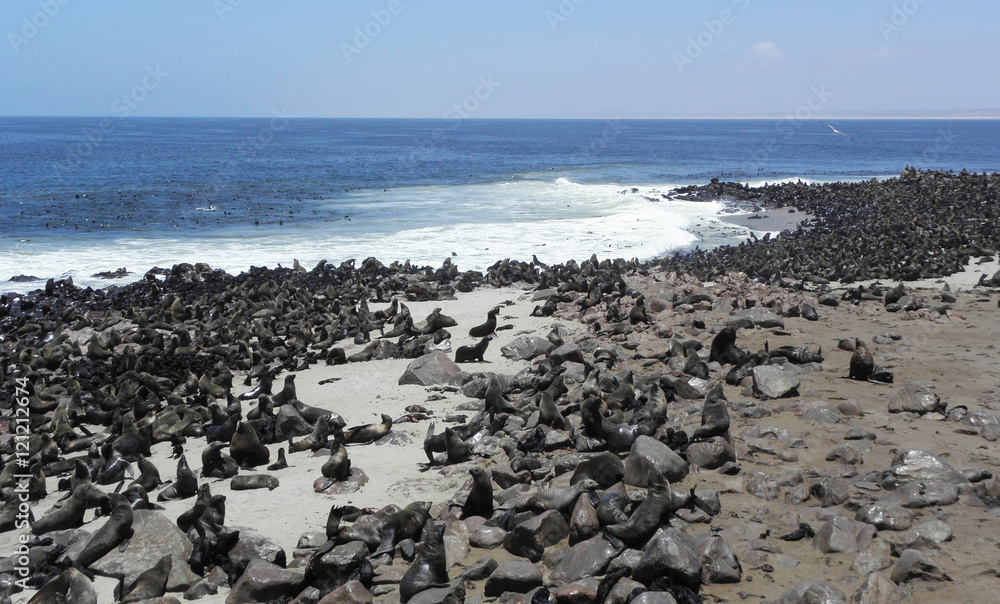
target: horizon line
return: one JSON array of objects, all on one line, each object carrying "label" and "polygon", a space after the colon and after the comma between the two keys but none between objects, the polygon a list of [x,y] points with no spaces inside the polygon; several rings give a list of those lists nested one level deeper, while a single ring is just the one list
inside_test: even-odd
[{"label": "horizon line", "polygon": [[[504,117],[478,117],[458,118],[464,121],[543,120],[631,120],[635,121],[672,120],[789,120],[800,121],[825,120],[1000,120],[1000,110],[982,111],[983,115],[967,115],[976,111],[950,113],[946,115],[922,114],[906,115],[881,114],[861,115],[839,114],[812,115],[805,118],[799,118],[793,115],[756,114],[744,115],[711,115],[697,116],[685,115],[663,116],[571,116],[545,117],[541,116],[525,117],[508,116]],[[138,115],[126,117],[106,115],[9,115],[0,115],[0,119],[17,118],[67,118],[112,119],[120,120],[133,119],[273,119],[273,116],[236,115],[232,116],[206,115]],[[453,120],[457,118],[419,116],[289,116],[282,119],[389,120]]]}]

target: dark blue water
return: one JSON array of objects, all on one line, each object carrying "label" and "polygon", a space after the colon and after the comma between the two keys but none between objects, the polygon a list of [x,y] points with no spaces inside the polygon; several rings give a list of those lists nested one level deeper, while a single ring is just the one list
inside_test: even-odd
[{"label": "dark blue water", "polygon": [[[818,120],[387,120],[274,119],[196,119],[0,118],[0,274],[29,271],[47,253],[109,253],[131,263],[174,260],[169,250],[158,256],[125,253],[166,240],[196,240],[207,255],[206,240],[223,245],[235,238],[257,238],[261,246],[275,245],[284,253],[318,237],[363,239],[461,223],[549,222],[617,216],[614,189],[636,186],[657,190],[714,178],[758,182],[790,178],[833,180],[891,176],[907,165],[930,169],[996,171],[1000,166],[1000,120],[838,120],[833,124],[850,138],[837,134]],[[467,230],[451,235],[455,246],[487,251]],[[556,181],[593,189],[550,189]],[[690,243],[665,235],[667,248]],[[584,231],[571,224],[565,236],[579,238]],[[48,257],[34,268],[52,272]]]}]

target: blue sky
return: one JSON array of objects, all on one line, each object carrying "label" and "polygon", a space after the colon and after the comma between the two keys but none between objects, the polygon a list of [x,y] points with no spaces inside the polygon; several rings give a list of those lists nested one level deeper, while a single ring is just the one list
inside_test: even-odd
[{"label": "blue sky", "polygon": [[1000,109],[1000,3],[980,1],[880,0],[824,2],[735,0],[693,2],[582,0],[503,0],[485,1],[415,0],[172,0],[121,2],[98,0],[4,0],[0,6],[0,115],[272,116],[276,110],[297,117],[444,117],[453,111],[479,118],[528,117],[641,117],[782,116],[810,104],[813,115],[880,115],[900,112],[947,113]]}]

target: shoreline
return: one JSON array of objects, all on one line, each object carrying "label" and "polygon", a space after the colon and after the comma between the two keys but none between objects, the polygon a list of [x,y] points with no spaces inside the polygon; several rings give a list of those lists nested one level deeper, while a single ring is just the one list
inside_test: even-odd
[{"label": "shoreline", "polygon": [[[127,416],[143,426],[173,427],[187,435],[182,448],[199,484],[226,498],[224,518],[203,528],[220,536],[239,529],[243,545],[216,558],[218,573],[195,573],[207,603],[268,600],[250,584],[270,573],[285,578],[279,593],[313,602],[329,585],[302,574],[323,542],[330,506],[369,508],[428,501],[428,517],[447,529],[449,594],[492,599],[501,585],[518,586],[503,601],[528,603],[539,581],[563,599],[590,592],[617,564],[639,569],[642,555],[667,538],[712,570],[676,577],[711,599],[734,601],[744,591],[773,602],[808,576],[846,594],[866,591],[872,582],[901,597],[982,600],[988,596],[996,541],[979,537],[1000,512],[1000,458],[989,444],[1000,438],[1000,373],[991,350],[999,336],[1000,263],[982,243],[960,272],[899,283],[886,279],[839,281],[808,273],[761,276],[730,273],[707,280],[675,270],[674,258],[645,263],[599,259],[549,266],[502,260],[485,272],[460,272],[448,262],[437,268],[364,262],[303,269],[256,269],[232,276],[203,265],[175,265],[162,281],[145,281],[113,290],[89,291],[54,282],[50,291],[25,295],[17,308],[4,296],[0,324],[4,401],[18,379],[30,382],[31,431],[49,492],[34,505],[36,521],[66,493],[57,487],[70,469],[60,459],[88,456],[85,448],[67,453],[65,446],[90,434],[119,444]],[[369,476],[360,490],[338,482],[339,495],[314,492],[326,453],[288,452],[284,437],[264,443],[272,463],[285,447],[289,468],[240,470],[237,476],[273,475],[280,483],[272,490],[235,490],[229,480],[200,476],[207,430],[220,429],[255,366],[274,373],[275,410],[309,432],[316,424],[293,406],[275,401],[286,376],[296,374],[295,400],[343,416],[347,426],[377,422],[382,412],[395,419],[390,434],[376,443],[347,445],[352,466]],[[556,525],[549,537],[530,529],[540,516],[525,497],[568,487],[579,463],[609,448],[626,470],[591,490],[597,497],[624,495],[633,514],[643,499],[656,498],[627,468],[651,458],[655,447],[673,478],[667,526],[618,548],[599,536],[618,525],[598,520],[585,493],[544,514]],[[382,604],[395,604],[407,563],[401,554],[389,559],[365,548],[375,579],[349,570],[331,577]],[[471,426],[474,458],[428,468],[423,439],[431,420],[436,428]],[[492,532],[446,503],[464,499],[472,467],[488,469],[495,501]],[[499,307],[496,333],[481,362],[458,365],[458,374],[428,349],[454,351],[480,341],[467,332]],[[757,369],[732,384],[726,379],[735,365],[712,355],[713,343],[728,324],[734,327],[735,347],[756,356]],[[868,343],[874,363],[894,374],[893,384],[847,379],[854,337]],[[501,584],[494,571],[460,578],[487,558],[537,572],[538,580]],[[176,481],[174,445],[168,438],[152,443],[149,457],[164,481]],[[407,367],[416,362],[439,362],[446,376],[422,386],[397,384]],[[815,232],[737,247],[751,261],[762,248],[792,255]],[[15,546],[22,530],[0,531],[0,573],[16,570]],[[154,516],[173,526],[196,502],[194,496],[163,502]],[[503,393],[496,421],[476,417],[488,397],[488,373],[496,374]],[[567,427],[540,426],[539,391],[549,390]],[[707,410],[726,415],[726,427],[689,446],[673,437],[708,430]],[[140,529],[124,555],[153,564],[155,551]],[[621,601],[630,590],[665,588],[639,575],[616,579]],[[584,419],[586,391],[608,407],[597,424]],[[899,456],[909,450],[924,450],[934,461],[912,471]],[[100,601],[111,601],[117,581],[102,576],[93,584]],[[79,528],[91,534],[107,520],[88,510]],[[803,523],[817,535],[797,541],[778,539]],[[13,463],[13,434],[0,434],[4,464]],[[517,342],[527,358],[506,359],[500,348]],[[64,571],[57,560],[36,570],[51,578]],[[596,568],[582,563],[584,550],[604,556]],[[54,547],[40,542],[30,548],[38,561]],[[133,448],[122,448],[134,472],[123,484],[138,476]],[[361,548],[356,539],[337,537],[336,548]],[[257,404],[251,399],[238,405],[242,422]],[[436,324],[435,309],[455,320],[453,327]],[[61,544],[74,538],[71,530],[48,534]],[[176,530],[175,543],[205,544]],[[185,556],[176,556],[177,573],[190,573]],[[797,386],[780,392],[772,373]],[[46,446],[44,436],[53,433],[69,439]],[[514,521],[502,519],[505,508],[522,510]],[[904,564],[917,556],[925,576]],[[633,442],[611,444],[618,429]],[[237,558],[269,560],[241,568]],[[658,390],[669,400],[657,414]],[[96,487],[110,495],[118,480]],[[199,418],[184,425],[180,409]],[[154,504],[164,484],[147,493]],[[702,508],[686,498],[696,489]],[[684,265],[699,271],[697,254]],[[20,604],[31,593],[10,594]],[[781,357],[782,345],[800,348]],[[225,575],[239,577],[230,591]]]}]

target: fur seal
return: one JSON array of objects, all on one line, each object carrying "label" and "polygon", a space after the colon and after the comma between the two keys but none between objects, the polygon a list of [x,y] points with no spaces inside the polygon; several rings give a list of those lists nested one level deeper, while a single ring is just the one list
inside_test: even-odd
[{"label": "fur seal", "polygon": [[111,509],[110,517],[106,523],[93,534],[75,561],[77,567],[85,569],[115,548],[120,546],[123,552],[132,535],[133,511],[131,504],[125,497],[118,493],[114,493],[109,496]]},{"label": "fur seal", "polygon": [[138,575],[127,594],[120,602],[124,604],[163,597],[166,592],[166,586],[172,566],[172,558],[169,554],[161,557],[159,561],[152,567]]},{"label": "fur seal", "polygon": [[353,444],[368,444],[376,441],[387,435],[391,428],[393,421],[391,417],[385,414],[381,414],[382,423],[376,424],[368,424],[351,427],[345,433],[345,442]]},{"label": "fur seal", "polygon": [[489,414],[490,420],[492,423],[496,414],[512,413],[516,413],[517,409],[503,397],[503,391],[498,377],[493,372],[489,376],[489,381],[485,393],[485,408]]},{"label": "fur seal", "polygon": [[466,363],[475,361],[484,362],[484,355],[490,342],[490,337],[483,337],[476,345],[468,345],[462,346],[456,349],[455,358],[455,363]]},{"label": "fur seal", "polygon": [[445,439],[447,460],[449,464],[455,464],[465,462],[472,456],[472,452],[469,447],[453,428],[448,427],[445,431]]},{"label": "fur seal", "polygon": [[539,416],[538,423],[547,425],[556,430],[563,430],[565,427],[565,420],[555,403],[552,395],[546,391],[542,391],[539,401]]},{"label": "fur seal", "polygon": [[649,540],[664,521],[668,520],[668,516],[673,508],[673,499],[669,483],[659,470],[654,467],[649,470],[647,480],[649,485],[647,497],[632,513],[627,522],[606,527],[606,532],[629,547],[640,548]]},{"label": "fur seal", "polygon": [[278,394],[271,396],[274,408],[277,408],[284,404],[289,403],[297,398],[296,395],[295,381],[296,374],[292,373],[285,377],[282,390]]},{"label": "fur seal", "polygon": [[97,595],[90,579],[84,574],[75,568],[67,568],[59,576],[42,586],[28,602],[28,604],[58,604],[71,602],[75,604],[98,604]]},{"label": "fur seal", "polygon": [[[102,499],[106,501],[107,496],[92,484],[88,482],[77,486],[69,496],[51,508],[40,518],[31,525],[32,532],[37,535],[41,535],[53,531],[77,528],[82,526],[85,513],[88,507],[95,507],[101,504]],[[16,497],[10,501],[16,501]]]},{"label": "fur seal", "polygon": [[494,509],[493,488],[490,474],[480,467],[474,467],[469,470],[474,482],[465,502],[462,506],[462,520],[471,516],[479,516],[488,519],[492,517]]},{"label": "fur seal", "polygon": [[734,365],[738,365],[744,361],[748,356],[748,354],[736,346],[737,332],[735,328],[731,326],[727,326],[721,330],[715,337],[712,342],[710,350],[710,361],[715,361],[723,365],[729,364]]},{"label": "fur seal", "polygon": [[576,467],[569,484],[574,485],[584,479],[588,478],[594,480],[600,488],[605,489],[621,481],[624,476],[624,465],[617,455],[608,452],[604,452],[582,462]]},{"label": "fur seal", "polygon": [[860,340],[856,340],[856,348],[850,360],[849,371],[849,378],[852,379],[866,381],[870,379],[874,368],[874,359],[870,350]]},{"label": "fur seal", "polygon": [[718,382],[705,396],[702,412],[702,425],[692,433],[691,441],[703,440],[718,436],[727,437],[731,422],[722,385]]},{"label": "fur seal", "polygon": [[202,477],[208,478],[209,477],[226,479],[235,476],[239,471],[239,467],[235,460],[231,457],[222,453],[222,449],[229,445],[227,442],[216,441],[209,444],[202,452]]},{"label": "fur seal", "polygon": [[401,603],[405,604],[415,595],[427,589],[437,587],[445,587],[449,582],[443,536],[446,525],[436,526],[433,520],[428,519],[424,525],[422,532],[420,545],[413,563],[400,580],[399,591]]},{"label": "fur seal", "polygon": [[598,488],[598,483],[590,478],[584,478],[573,485],[566,487],[552,487],[539,490],[514,504],[512,508],[518,511],[531,511],[542,512],[550,510],[557,510],[567,515],[575,504],[578,497],[585,492]]},{"label": "fur seal", "polygon": [[197,479],[188,465],[185,455],[181,455],[178,461],[176,478],[173,484],[161,491],[157,496],[157,501],[161,502],[187,498],[196,494],[198,487]]},{"label": "fur seal", "polygon": [[279,448],[276,462],[266,467],[268,471],[275,471],[287,468],[288,466],[287,460],[285,456],[285,451],[283,447]]},{"label": "fur seal", "polygon": [[256,432],[251,425],[245,422],[240,422],[230,444],[230,455],[241,468],[250,467],[255,467],[268,464],[270,459],[270,453],[267,447],[261,444]]},{"label": "fur seal", "polygon": [[497,316],[500,310],[500,307],[495,307],[488,311],[488,316],[486,322],[480,325],[475,326],[469,330],[469,335],[472,337],[483,338],[495,333],[497,322]]},{"label": "fur seal", "polygon": [[251,473],[253,474],[243,474],[234,476],[230,483],[230,488],[235,491],[265,488],[269,490],[273,490],[279,486],[279,481],[276,477],[265,474]]},{"label": "fur seal", "polygon": [[321,415],[317,420],[312,432],[297,442],[289,442],[288,453],[307,451],[315,451],[326,447],[330,432],[328,415]]},{"label": "fur seal", "polygon": [[328,488],[333,482],[346,480],[350,477],[351,462],[348,456],[346,446],[340,441],[335,438],[330,450],[330,454],[327,460],[323,465],[321,469],[322,475],[328,479],[322,490]]}]

